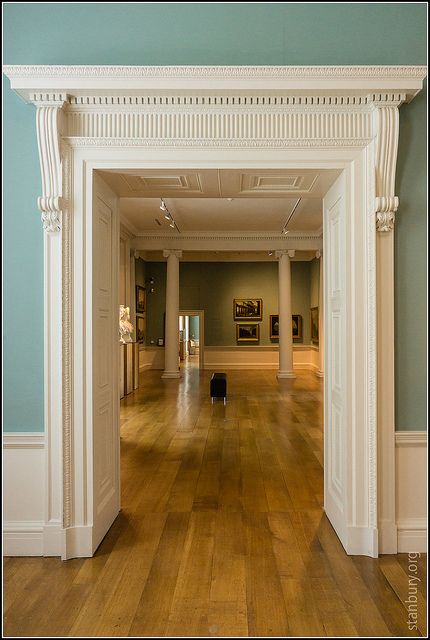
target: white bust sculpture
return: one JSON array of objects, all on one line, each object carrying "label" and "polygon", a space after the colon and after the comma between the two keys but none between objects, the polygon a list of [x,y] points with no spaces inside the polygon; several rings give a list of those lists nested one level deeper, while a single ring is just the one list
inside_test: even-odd
[{"label": "white bust sculpture", "polygon": [[130,321],[130,311],[129,307],[125,307],[124,305],[120,305],[119,312],[119,325],[120,343],[124,344],[132,342],[132,338],[131,334],[133,331],[133,326]]}]

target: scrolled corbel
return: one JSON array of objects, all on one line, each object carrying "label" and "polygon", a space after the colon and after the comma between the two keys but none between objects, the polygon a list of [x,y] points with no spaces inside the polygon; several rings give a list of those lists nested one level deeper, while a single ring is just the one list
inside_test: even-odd
[{"label": "scrolled corbel", "polygon": [[375,203],[376,225],[377,231],[384,232],[389,232],[394,229],[395,215],[400,201],[395,194],[395,177],[398,146],[399,124],[399,105],[402,100],[396,100],[391,103],[375,101],[374,122],[376,137],[375,170]]},{"label": "scrolled corbel", "polygon": [[395,216],[399,202],[398,197],[394,196],[395,197],[376,197],[376,227],[379,232],[388,232],[394,230]]},{"label": "scrolled corbel", "polygon": [[36,117],[38,145],[42,180],[42,195],[38,199],[37,204],[40,211],[44,230],[48,232],[58,232],[61,228],[61,213],[64,207],[61,150],[60,146],[62,123],[63,107],[66,102],[67,96],[60,94],[34,94],[31,99],[37,108]]}]

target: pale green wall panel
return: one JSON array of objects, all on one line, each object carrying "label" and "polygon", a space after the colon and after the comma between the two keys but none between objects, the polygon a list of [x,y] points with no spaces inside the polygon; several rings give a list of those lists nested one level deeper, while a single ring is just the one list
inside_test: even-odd
[{"label": "pale green wall panel", "polygon": [[319,259],[314,258],[310,263],[310,306],[313,307],[319,306],[319,271],[320,263]]},{"label": "pale green wall panel", "polygon": [[[4,4],[4,64],[396,64],[426,64],[426,3],[14,3]],[[4,103],[4,277],[5,287],[4,424],[6,430],[43,430],[43,238],[35,201],[40,194],[40,180],[36,144],[34,108],[25,105],[11,93],[6,80]],[[396,353],[397,427],[403,429],[424,429],[426,424],[426,384],[424,354],[426,350],[425,275],[426,270],[425,155],[425,138],[422,127],[426,117],[425,98],[423,93],[412,105],[401,108],[402,123],[397,180],[400,204],[396,235]]]},{"label": "pale green wall panel", "polygon": [[[211,262],[180,262],[180,310],[205,310],[205,345],[210,346],[225,346],[236,345],[236,323],[233,318],[233,299],[244,297],[263,299],[263,319],[260,323],[260,345],[277,345],[277,341],[270,341],[269,324],[269,315],[278,313],[278,266],[276,262],[259,262],[255,263],[237,262],[230,263],[224,262],[215,263]],[[147,278],[152,276],[155,281],[154,294],[148,294],[147,317],[147,345],[157,344],[157,339],[163,336],[163,315],[165,311],[165,294],[166,263],[146,262]],[[310,344],[310,262],[292,262],[292,313],[303,315],[303,343]]]},{"label": "pale green wall panel", "polygon": [[35,200],[40,191],[40,177],[34,114],[34,109],[22,101],[8,89],[9,82],[4,79],[4,114],[3,143],[4,147],[3,246],[3,301],[4,305],[3,352],[4,381],[3,386],[3,414],[5,430],[26,432],[43,431],[44,397],[43,348],[43,231]]}]

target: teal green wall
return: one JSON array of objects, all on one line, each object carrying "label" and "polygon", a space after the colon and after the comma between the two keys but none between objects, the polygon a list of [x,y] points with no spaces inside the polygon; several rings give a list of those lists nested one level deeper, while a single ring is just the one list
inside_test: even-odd
[{"label": "teal green wall", "polygon": [[[426,64],[426,3],[14,3],[5,3],[3,7],[4,64],[315,64]],[[4,275],[6,308],[4,314],[4,424],[7,431],[43,431],[43,302],[42,269],[43,237],[35,202],[40,191],[34,108],[23,104],[4,82]],[[426,350],[425,280],[426,260],[424,241],[426,234],[426,209],[424,172],[426,163],[423,128],[426,116],[425,97],[424,93],[409,106],[402,107],[397,190],[400,200],[396,233],[396,349],[397,429],[424,429],[426,422],[426,386],[424,354]]]},{"label": "teal green wall", "polygon": [[194,339],[199,340],[200,336],[200,327],[199,316],[190,316],[189,323],[189,331],[190,339]]},{"label": "teal green wall", "polygon": [[[270,340],[269,325],[269,315],[278,313],[278,266],[276,262],[259,262],[255,263],[241,262],[188,262],[180,262],[180,309],[205,310],[205,346],[225,346],[236,345],[236,323],[233,318],[233,299],[244,297],[263,299],[263,319],[260,323],[260,345],[278,344]],[[157,339],[163,336],[163,316],[165,309],[165,299],[166,264],[158,262],[146,262],[147,279],[152,276],[155,280],[154,293],[147,296],[147,345],[157,344]],[[310,262],[292,262],[292,313],[303,315],[303,343],[310,344]]]}]

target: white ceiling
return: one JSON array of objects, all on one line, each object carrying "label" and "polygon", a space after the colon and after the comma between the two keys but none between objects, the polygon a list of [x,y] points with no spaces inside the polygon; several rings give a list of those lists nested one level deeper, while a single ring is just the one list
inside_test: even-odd
[{"label": "white ceiling", "polygon": [[198,170],[186,169],[148,169],[144,170],[102,171],[102,177],[120,197],[121,215],[124,221],[137,235],[153,232],[171,234],[172,230],[159,207],[161,198],[163,198],[181,233],[253,232],[280,233],[299,200],[298,205],[288,224],[288,230],[298,232],[320,231],[322,224],[322,198],[339,174],[336,170],[236,169],[229,170],[209,169]]}]

